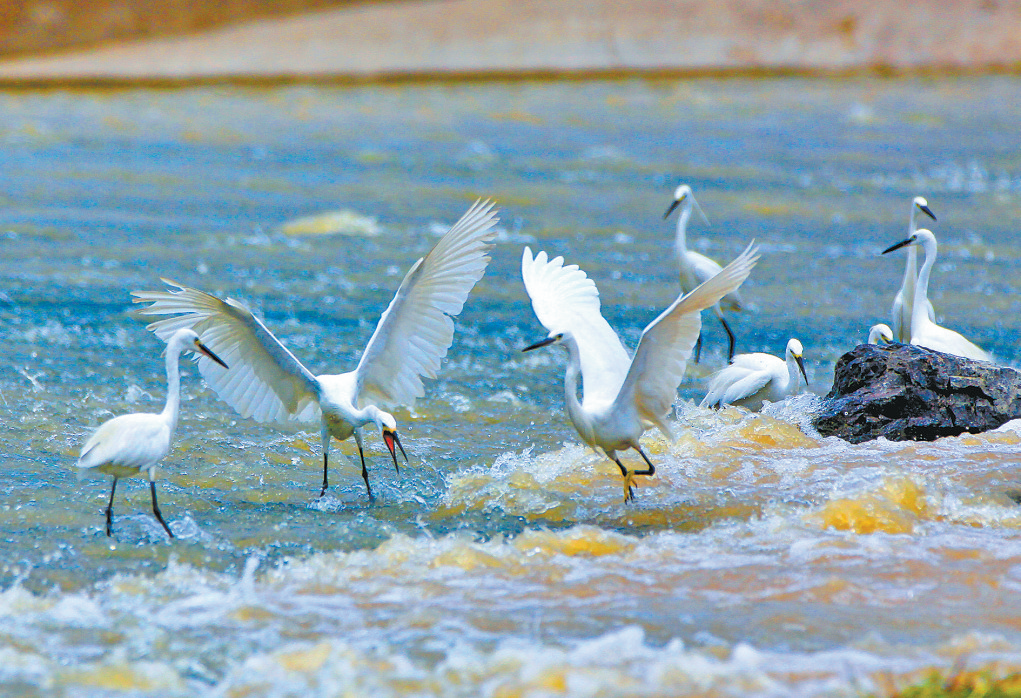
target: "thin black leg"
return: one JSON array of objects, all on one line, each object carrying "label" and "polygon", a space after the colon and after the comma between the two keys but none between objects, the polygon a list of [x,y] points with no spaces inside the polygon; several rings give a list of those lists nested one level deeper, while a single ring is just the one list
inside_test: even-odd
[{"label": "thin black leg", "polygon": [[111,538],[112,535],[112,508],[116,486],[118,478],[114,476],[108,505],[105,511],[106,517],[106,535]]},{"label": "thin black leg", "polygon": [[695,354],[694,363],[699,363],[700,359],[700,354],[702,346],[702,335],[700,331],[695,346]]},{"label": "thin black leg", "polygon": [[370,501],[370,503],[374,503],[375,499],[370,487],[366,464],[362,447],[360,443],[358,444],[360,459],[361,457],[362,476],[365,483]]},{"label": "thin black leg", "polygon": [[736,340],[734,335],[724,317],[721,315],[719,319],[728,336],[728,363],[733,359],[735,348],[735,344]]},{"label": "thin black leg", "polygon": [[170,538],[174,538],[174,535],[168,525],[165,521],[158,507],[157,500],[156,490],[154,481],[150,481],[150,487],[152,499],[153,512],[157,520],[159,521],[166,531]]},{"label": "thin black leg", "polygon": [[651,476],[655,474],[656,468],[644,452],[639,446],[635,446],[635,448],[648,465],[648,468],[644,470],[636,470],[631,473],[634,475],[642,475]]},{"label": "thin black leg", "polygon": [[323,460],[323,482],[321,491],[319,497],[323,497],[328,487],[328,453],[324,447]]}]

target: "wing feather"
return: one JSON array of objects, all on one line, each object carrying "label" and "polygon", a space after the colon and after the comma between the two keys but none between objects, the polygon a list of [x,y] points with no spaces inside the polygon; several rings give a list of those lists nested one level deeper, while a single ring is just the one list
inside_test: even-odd
[{"label": "wing feather", "polygon": [[549,259],[546,252],[541,251],[533,258],[530,248],[525,247],[522,259],[522,278],[537,318],[552,333],[570,332],[577,340],[582,372],[584,403],[612,402],[627,374],[630,358],[616,333],[601,315],[599,295],[596,285],[577,265],[565,265],[563,257]]},{"label": "wing feather", "polygon": [[498,220],[493,203],[487,200],[476,202],[440,240],[429,253],[414,264],[404,278],[395,296],[381,317],[356,369],[356,393],[359,401],[387,405],[409,405],[424,394],[423,377],[434,378],[453,340],[454,325],[453,318],[460,313],[469,293],[486,270]]},{"label": "wing feather", "polygon": [[283,426],[291,426],[320,419],[317,379],[272,333],[246,306],[233,299],[222,300],[210,294],[164,279],[164,283],[179,290],[161,291],[133,291],[134,303],[152,303],[137,312],[144,316],[169,316],[151,323],[146,327],[165,341],[180,327],[193,328],[207,346],[231,367],[224,369],[204,356],[198,359],[199,370],[210,387],[242,416]]},{"label": "wing feather", "polygon": [[645,328],[626,378],[617,399],[622,408],[629,404],[634,404],[643,420],[654,424],[671,436],[665,420],[676,396],[677,390],[701,328],[700,311],[712,306],[727,294],[737,289],[748,276],[759,258],[758,251],[753,242],[733,261],[714,276],[689,293],[678,298],[664,312]]}]

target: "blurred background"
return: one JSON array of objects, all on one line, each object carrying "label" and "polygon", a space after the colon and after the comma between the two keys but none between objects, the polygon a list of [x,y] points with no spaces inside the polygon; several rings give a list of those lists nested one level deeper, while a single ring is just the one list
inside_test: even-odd
[{"label": "blurred background", "polygon": [[637,0],[625,3],[608,0],[401,0],[370,2],[342,0],[230,0],[214,3],[191,0],[30,0],[5,4],[0,11],[0,78],[8,80],[41,79],[178,79],[321,76],[360,78],[443,73],[456,74],[665,71],[931,71],[1016,70],[1021,64],[1021,3],[1016,0],[965,0],[949,3],[926,0],[773,2],[766,0]]}]

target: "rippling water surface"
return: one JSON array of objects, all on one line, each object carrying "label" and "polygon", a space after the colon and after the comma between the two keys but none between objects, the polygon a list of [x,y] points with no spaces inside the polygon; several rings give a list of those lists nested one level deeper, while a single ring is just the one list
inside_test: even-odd
[{"label": "rippling water surface", "polygon": [[[644,441],[659,470],[625,506],[617,468],[579,445],[562,407],[563,355],[518,350],[546,334],[532,315],[518,272],[523,245],[563,255],[587,270],[601,288],[604,313],[629,345],[678,291],[671,221],[661,219],[677,183],[690,182],[711,223],[691,221],[689,245],[724,262],[756,237],[765,255],[744,288],[753,310],[732,319],[740,351],[781,352],[790,335],[803,340],[813,393],[828,391],[835,360],[887,316],[904,262],[878,253],[905,236],[911,197],[927,196],[941,245],[930,294],[939,318],[1013,366],[1019,362],[1021,155],[1017,140],[1021,85],[1013,78],[927,81],[662,81],[0,93],[0,341],[0,464],[0,687],[6,695],[446,695],[451,696],[852,695],[904,685],[929,667],[974,666],[1021,669],[1021,511],[1008,496],[1020,483],[1021,427],[921,444],[880,441],[853,446],[811,431],[812,394],[753,415],[732,408],[716,414],[696,407],[710,374],[724,364],[725,336],[708,316],[703,363],[690,367],[677,399],[677,443],[650,432]],[[396,411],[411,464],[396,475],[378,435],[367,436],[367,459],[378,503],[367,503],[353,443],[334,444],[333,488],[319,500],[319,433],[285,434],[237,417],[187,368],[178,437],[158,481],[161,507],[178,538],[169,542],[152,516],[145,481],[123,481],[115,505],[115,537],[103,535],[107,480],[77,480],[73,465],[87,433],[113,414],[160,410],[166,391],[160,344],[131,313],[129,290],[161,288],[160,276],[247,301],[314,372],[340,372],[353,366],[405,270],[479,196],[497,199],[503,219],[491,266],[467,303],[441,374],[414,408]]]}]

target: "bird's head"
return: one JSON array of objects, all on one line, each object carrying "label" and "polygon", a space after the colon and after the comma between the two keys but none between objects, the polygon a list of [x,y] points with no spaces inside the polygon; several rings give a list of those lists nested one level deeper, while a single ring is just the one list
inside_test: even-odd
[{"label": "bird's head", "polygon": [[868,339],[868,344],[875,344],[879,345],[889,343],[893,341],[893,334],[891,328],[887,325],[883,323],[879,323],[870,328]]},{"label": "bird's head", "polygon": [[692,191],[689,185],[685,184],[681,184],[675,189],[672,201],[664,215],[664,219],[668,218],[673,211],[680,205],[685,202],[694,200]]},{"label": "bird's head", "polygon": [[788,343],[786,349],[786,355],[789,362],[792,358],[796,363],[803,377],[807,386],[809,383],[803,360],[803,347],[799,340],[795,338],[791,338]]},{"label": "bird's head", "polygon": [[183,328],[176,331],[168,342],[167,349],[168,353],[173,348],[178,348],[182,351],[186,350],[195,352],[208,358],[226,369],[230,367],[202,342],[196,332],[189,328]]},{"label": "bird's head", "polygon": [[936,217],[929,207],[925,198],[917,195],[913,200],[913,210],[920,211],[930,217],[933,221],[937,221]]},{"label": "bird's head", "polygon": [[543,347],[560,343],[564,340],[565,333],[562,332],[558,333],[551,333],[547,338],[522,349],[522,352],[526,352]]},{"label": "bird's head", "polygon": [[389,413],[377,409],[374,414],[374,420],[380,431],[385,444],[392,457],[395,466],[395,470],[399,473],[399,469],[398,462],[396,458],[396,448],[400,450],[407,464],[408,459],[399,438],[397,431],[395,418]]},{"label": "bird's head", "polygon": [[907,238],[885,249],[882,254],[885,254],[910,245],[926,246],[930,244],[935,246],[935,236],[929,229],[920,229]]}]

